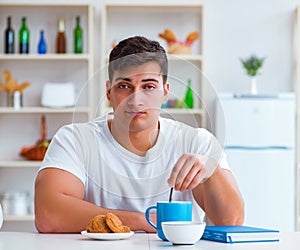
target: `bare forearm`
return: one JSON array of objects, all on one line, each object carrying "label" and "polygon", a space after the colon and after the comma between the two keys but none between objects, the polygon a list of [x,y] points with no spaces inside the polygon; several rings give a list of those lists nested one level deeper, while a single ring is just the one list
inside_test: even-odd
[{"label": "bare forearm", "polygon": [[50,233],[76,233],[85,229],[90,219],[99,214],[105,214],[108,212],[112,212],[119,216],[123,223],[131,228],[131,230],[143,230],[149,232],[153,231],[153,228],[151,228],[144,218],[144,214],[142,213],[133,212],[121,210],[109,210],[77,198],[62,194],[56,194],[55,196],[49,199],[49,195],[45,200],[39,199],[36,203],[36,225],[39,232]]},{"label": "bare forearm", "polygon": [[205,182],[193,190],[194,197],[201,207],[205,210],[206,214],[213,223],[217,225],[238,225],[243,223],[244,217],[244,206],[242,198],[235,182],[231,175],[231,173],[218,167],[217,168],[213,175]]}]

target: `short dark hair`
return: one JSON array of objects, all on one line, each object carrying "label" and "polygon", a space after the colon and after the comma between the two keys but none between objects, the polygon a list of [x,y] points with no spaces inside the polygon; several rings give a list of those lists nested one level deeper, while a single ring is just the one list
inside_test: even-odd
[{"label": "short dark hair", "polygon": [[109,56],[109,67],[108,65],[109,80],[112,81],[113,75],[116,70],[123,70],[129,67],[142,65],[148,62],[154,61],[160,66],[164,84],[167,80],[168,70],[168,61],[166,53],[164,48],[157,41],[151,40],[141,36],[135,36],[123,40],[119,42],[116,46],[111,52]]}]

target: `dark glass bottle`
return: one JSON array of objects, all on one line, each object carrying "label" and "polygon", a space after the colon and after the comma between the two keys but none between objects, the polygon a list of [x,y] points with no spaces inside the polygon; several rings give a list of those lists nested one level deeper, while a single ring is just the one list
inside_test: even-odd
[{"label": "dark glass bottle", "polygon": [[65,28],[65,23],[63,18],[60,18],[59,20],[58,31],[56,43],[56,52],[59,53],[66,53],[66,45]]},{"label": "dark glass bottle", "polygon": [[192,109],[194,106],[194,101],[193,94],[191,86],[191,81],[189,78],[188,83],[188,84],[185,96],[184,102],[186,106],[186,108]]},{"label": "dark glass bottle", "polygon": [[47,52],[47,48],[44,36],[44,32],[42,29],[40,32],[40,39],[38,45],[38,54],[45,54]]},{"label": "dark glass bottle", "polygon": [[30,35],[30,34],[29,30],[26,25],[26,17],[23,17],[22,20],[22,24],[21,28],[19,32],[19,53],[23,54],[27,54],[29,53]]},{"label": "dark glass bottle", "polygon": [[76,18],[76,25],[74,31],[74,53],[82,53],[83,49],[83,31],[80,25],[80,18],[78,15]]},{"label": "dark glass bottle", "polygon": [[11,24],[11,18],[9,15],[7,18],[7,27],[5,31],[5,33],[4,40],[5,38],[4,45],[5,46],[4,50],[6,54],[13,54],[14,52],[14,31]]}]

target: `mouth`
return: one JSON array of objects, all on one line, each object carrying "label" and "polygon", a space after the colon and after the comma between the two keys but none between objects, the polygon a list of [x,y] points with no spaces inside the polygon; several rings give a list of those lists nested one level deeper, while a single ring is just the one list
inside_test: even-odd
[{"label": "mouth", "polygon": [[145,115],[147,113],[144,111],[125,111],[126,114],[132,117],[137,117]]}]

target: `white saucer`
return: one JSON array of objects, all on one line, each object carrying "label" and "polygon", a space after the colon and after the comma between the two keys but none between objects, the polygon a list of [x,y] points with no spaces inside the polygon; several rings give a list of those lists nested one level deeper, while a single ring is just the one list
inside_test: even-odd
[{"label": "white saucer", "polygon": [[125,239],[130,237],[135,234],[133,233],[135,232],[131,231],[128,233],[90,233],[85,230],[86,231],[81,231],[81,234],[86,237],[93,239],[104,240],[116,240]]}]

